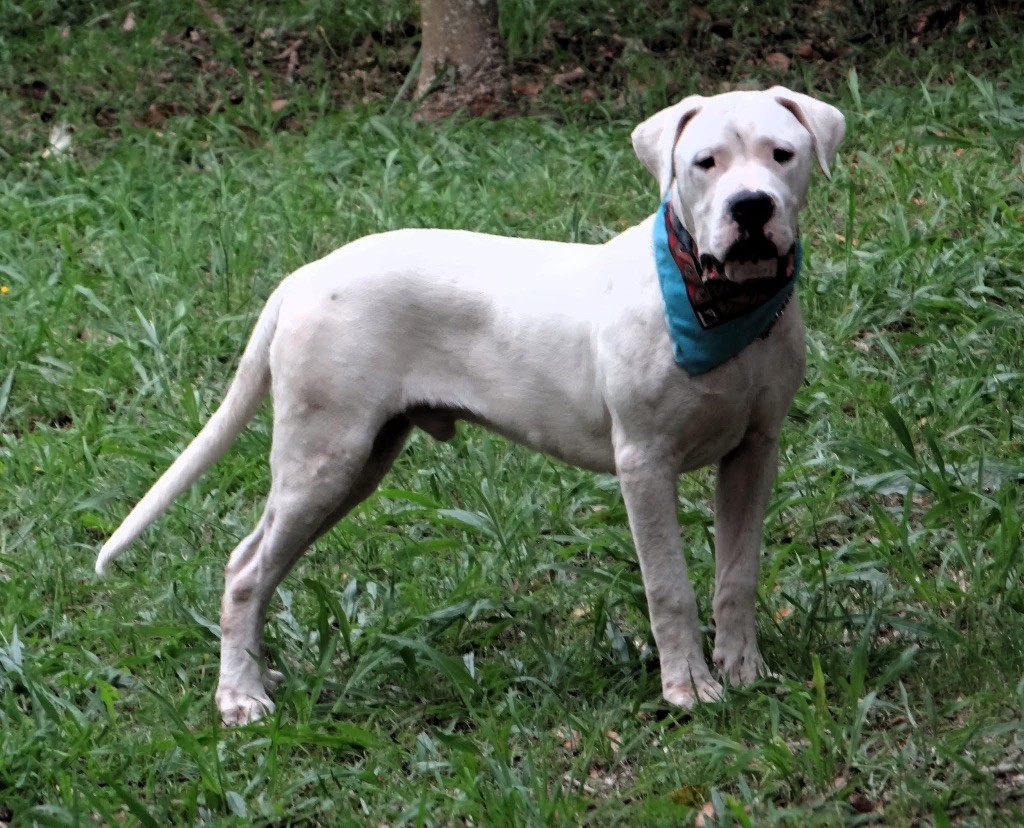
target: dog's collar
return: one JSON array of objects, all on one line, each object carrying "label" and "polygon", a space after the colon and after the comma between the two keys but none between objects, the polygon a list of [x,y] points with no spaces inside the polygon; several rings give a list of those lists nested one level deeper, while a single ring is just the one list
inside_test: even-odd
[{"label": "dog's collar", "polygon": [[659,280],[664,300],[666,320],[677,363],[693,375],[703,374],[737,355],[757,339],[767,337],[791,297],[802,264],[802,249],[799,239],[788,255],[779,259],[778,273],[772,277],[736,282],[725,279],[713,257],[701,255],[690,233],[683,227],[667,199],[654,218],[654,249]]}]

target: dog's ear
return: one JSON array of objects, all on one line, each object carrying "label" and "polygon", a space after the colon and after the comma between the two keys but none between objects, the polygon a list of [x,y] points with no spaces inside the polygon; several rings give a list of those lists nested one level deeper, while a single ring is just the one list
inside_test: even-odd
[{"label": "dog's ear", "polygon": [[768,94],[773,95],[778,103],[790,111],[811,135],[818,162],[825,176],[831,180],[830,165],[835,156],[837,148],[845,133],[845,119],[840,110],[828,104],[801,93],[794,92],[782,86],[776,86],[768,90]]},{"label": "dog's ear", "polygon": [[667,193],[674,177],[673,155],[676,143],[684,127],[699,111],[703,96],[693,94],[674,105],[660,111],[637,126],[631,134],[632,143],[636,154],[647,169],[658,181],[662,198]]}]

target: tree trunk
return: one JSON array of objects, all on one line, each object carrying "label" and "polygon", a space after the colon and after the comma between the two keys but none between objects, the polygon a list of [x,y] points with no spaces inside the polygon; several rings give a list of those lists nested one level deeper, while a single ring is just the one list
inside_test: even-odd
[{"label": "tree trunk", "polygon": [[[503,44],[498,33],[498,0],[421,0],[422,56],[416,95],[421,98],[434,87],[438,87],[421,105],[421,113],[428,118],[442,117],[461,107],[466,107],[478,114],[485,114],[508,95],[510,87]],[[452,73],[452,84],[444,84],[447,73]]]}]

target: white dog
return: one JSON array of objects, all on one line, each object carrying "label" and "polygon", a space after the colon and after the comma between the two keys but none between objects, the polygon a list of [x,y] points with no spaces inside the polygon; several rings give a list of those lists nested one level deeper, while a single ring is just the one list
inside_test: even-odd
[{"label": "white dog", "polygon": [[288,276],[267,301],[221,407],[102,548],[95,568],[100,573],[232,444],[270,390],[275,405],[270,492],[261,520],[228,559],[224,597],[218,706],[226,723],[247,723],[274,709],[269,694],[282,676],[261,666],[262,632],[270,596],[307,547],[378,486],[415,425],[441,440],[451,438],[457,419],[469,420],[573,465],[618,475],[642,571],[666,700],[683,707],[719,698],[723,690],[703,657],[695,600],[680,542],[676,483],[679,473],[714,463],[719,467],[716,500],[715,666],[727,682],[744,684],[767,672],[756,642],[754,615],[764,510],[775,475],[779,431],[804,372],[805,348],[799,305],[792,291],[799,266],[798,213],[803,206],[815,157],[826,174],[846,126],[837,108],[777,86],[771,90],[686,98],[639,125],[631,135],[637,156],[660,183],[663,203],[657,214],[602,245],[568,244],[444,230],[402,230],[361,238]]}]

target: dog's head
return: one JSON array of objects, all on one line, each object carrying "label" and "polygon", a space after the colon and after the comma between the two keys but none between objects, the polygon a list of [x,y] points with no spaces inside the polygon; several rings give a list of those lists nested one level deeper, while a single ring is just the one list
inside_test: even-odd
[{"label": "dog's head", "polygon": [[833,106],[780,86],[761,92],[732,92],[711,97],[691,96],[645,120],[632,133],[633,146],[642,163],[658,179],[663,199],[669,193],[681,221],[693,236],[703,262],[735,281],[775,275],[779,258],[790,255],[798,234],[798,213],[805,203],[814,158],[829,178],[829,165],[845,132],[845,117]]}]

